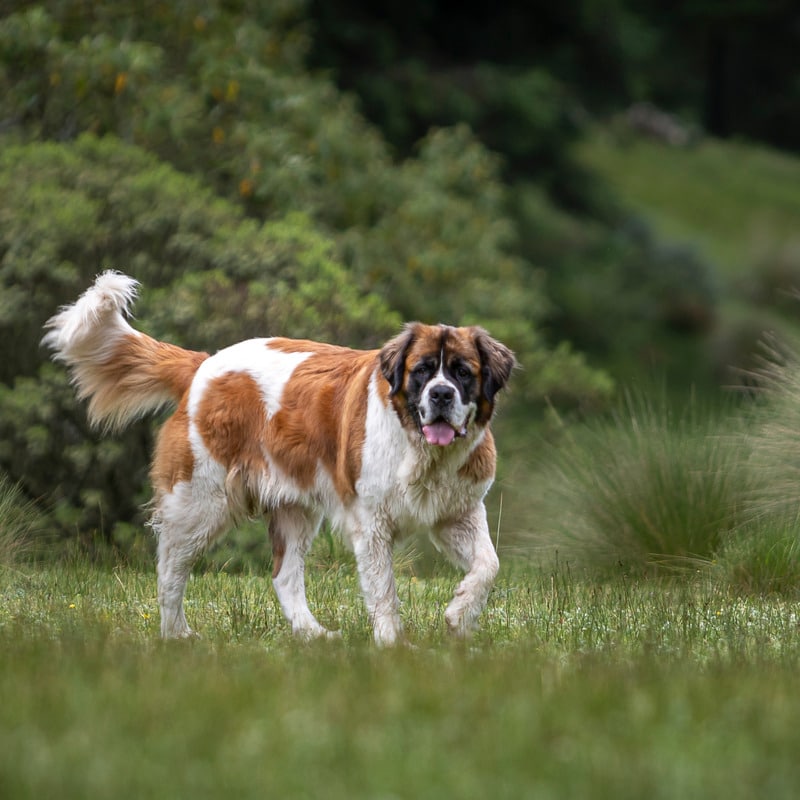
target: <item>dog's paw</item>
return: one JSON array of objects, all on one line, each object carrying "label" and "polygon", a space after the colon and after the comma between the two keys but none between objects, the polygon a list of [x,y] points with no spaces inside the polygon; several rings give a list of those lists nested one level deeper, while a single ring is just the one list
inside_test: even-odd
[{"label": "dog's paw", "polygon": [[445,620],[449,634],[457,638],[466,639],[470,637],[474,631],[476,626],[476,620],[459,607],[452,607],[456,604],[452,604],[445,610]]}]

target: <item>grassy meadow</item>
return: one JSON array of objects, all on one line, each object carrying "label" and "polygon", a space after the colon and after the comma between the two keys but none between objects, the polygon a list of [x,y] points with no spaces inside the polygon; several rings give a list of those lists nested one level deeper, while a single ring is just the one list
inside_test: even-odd
[{"label": "grassy meadow", "polygon": [[323,620],[343,630],[340,642],[301,644],[290,637],[266,577],[207,572],[190,581],[187,610],[203,638],[189,642],[159,642],[154,575],[133,566],[101,567],[78,561],[55,568],[24,566],[3,569],[0,620],[0,793],[8,798],[199,797],[560,797],[793,797],[800,782],[800,708],[796,694],[800,636],[799,605],[778,596],[736,596],[707,575],[638,578],[622,573],[599,580],[556,563],[535,567],[505,566],[478,635],[466,645],[445,638],[442,612],[457,577],[444,569],[425,579],[400,571],[403,614],[413,649],[377,650],[372,646],[352,564],[344,560],[315,562],[310,571],[309,599]]},{"label": "grassy meadow", "polygon": [[201,638],[180,642],[160,642],[154,571],[145,559],[93,562],[78,552],[54,562],[30,557],[22,515],[6,514],[0,572],[0,792],[4,798],[215,797],[439,798],[444,797],[791,798],[800,786],[800,704],[797,699],[797,666],[800,659],[800,549],[789,487],[800,404],[788,403],[794,385],[783,368],[775,372],[772,400],[757,414],[712,419],[699,413],[677,418],[661,405],[630,400],[616,419],[577,430],[542,452],[541,473],[530,485],[537,536],[500,538],[502,570],[479,630],[469,643],[450,640],[442,614],[460,576],[445,565],[400,549],[396,569],[409,647],[381,650],[373,646],[352,557],[334,536],[321,535],[311,553],[308,572],[309,602],[324,625],[341,630],[342,640],[306,643],[293,640],[274,595],[267,568],[229,572],[231,562],[211,555],[188,584],[186,612]]}]

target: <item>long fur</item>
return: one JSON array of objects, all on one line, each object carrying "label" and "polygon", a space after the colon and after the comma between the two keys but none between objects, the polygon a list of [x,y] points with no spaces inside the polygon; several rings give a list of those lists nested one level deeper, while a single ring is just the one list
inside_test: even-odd
[{"label": "long fur", "polygon": [[66,364],[80,399],[89,399],[88,414],[91,424],[107,431],[117,430],[168,403],[177,403],[186,391],[197,368],[208,354],[190,351],[157,341],[135,330],[127,323],[131,305],[137,295],[138,281],[115,271],[107,271],[98,276],[94,284],[73,304],[64,307],[45,324],[47,332],[41,342],[54,350],[53,358]]}]

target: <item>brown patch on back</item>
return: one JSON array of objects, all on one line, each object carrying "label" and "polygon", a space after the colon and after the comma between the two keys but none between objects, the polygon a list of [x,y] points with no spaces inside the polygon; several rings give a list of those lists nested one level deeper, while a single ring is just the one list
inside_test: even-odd
[{"label": "brown patch on back", "polygon": [[374,356],[378,351],[362,351],[342,346],[302,339],[293,339],[281,337],[276,337],[268,340],[266,345],[269,349],[287,353],[311,353],[317,356],[324,356],[346,360],[354,357],[367,356]]},{"label": "brown patch on back", "polygon": [[211,456],[229,471],[228,490],[252,505],[257,476],[269,469],[264,453],[302,490],[310,490],[315,483],[319,466],[327,471],[340,498],[345,502],[355,496],[355,485],[360,473],[364,441],[369,379],[375,368],[377,351],[357,351],[331,345],[282,339],[271,341],[265,346],[285,352],[313,352],[311,356],[295,368],[282,393],[279,409],[268,419],[260,387],[254,378],[243,372],[229,372],[209,382],[197,409],[196,424]]}]

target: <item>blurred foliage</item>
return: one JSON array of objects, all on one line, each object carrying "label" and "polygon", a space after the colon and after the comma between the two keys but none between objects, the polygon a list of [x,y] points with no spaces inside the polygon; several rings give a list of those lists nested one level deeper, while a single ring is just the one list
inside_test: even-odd
[{"label": "blurred foliage", "polygon": [[[579,237],[561,243],[558,267],[550,271],[547,287],[553,306],[549,319],[556,329],[582,350],[593,354],[610,367],[618,378],[629,381],[644,373],[665,376],[682,390],[690,383],[707,388],[717,377],[713,372],[707,345],[708,336],[715,327],[722,292],[714,268],[694,248],[657,239],[648,225],[641,219],[629,217],[610,230],[595,225],[583,226]],[[537,223],[526,228],[532,250],[558,247],[558,234],[542,232],[535,243]],[[562,233],[574,227],[567,225]]]},{"label": "blurred foliage", "polygon": [[[146,464],[152,429],[144,423],[114,440],[96,441],[61,369],[48,364],[38,346],[42,323],[60,304],[73,301],[103,267],[123,269],[143,282],[138,324],[154,335],[194,348],[213,350],[243,337],[277,333],[376,347],[405,319],[484,325],[515,350],[521,363],[505,413],[518,451],[528,442],[518,433],[537,424],[546,405],[558,414],[606,409],[614,384],[586,358],[628,379],[646,367],[684,384],[716,380],[713,366],[733,344],[716,329],[727,290],[701,251],[663,242],[646,221],[620,207],[604,183],[577,158],[575,146],[592,115],[644,99],[665,104],[713,130],[764,133],[775,141],[800,141],[800,127],[789,112],[796,66],[774,31],[797,17],[787,4],[679,4],[667,15],[654,3],[507,4],[489,11],[414,1],[373,8],[345,0],[192,0],[91,3],[86,0],[4,0],[0,5],[0,336],[0,468],[62,526],[127,547],[147,493]],[[794,281],[796,255],[786,249],[761,267],[759,284],[741,289],[767,298]],[[758,83],[766,41],[787,80]],[[745,102],[760,84],[759,104]],[[730,100],[734,78],[742,103]]]},{"label": "blurred foliage", "polygon": [[242,337],[292,331],[298,335],[376,345],[396,330],[400,318],[375,295],[365,295],[331,254],[332,246],[299,212],[263,224],[246,217],[241,208],[219,198],[193,178],[180,173],[140,149],[109,138],[83,137],[69,144],[36,143],[7,146],[0,154],[0,280],[4,289],[0,329],[5,345],[0,392],[0,465],[33,497],[45,502],[55,519],[66,529],[113,531],[116,522],[139,518],[137,508],[146,498],[147,459],[151,444],[150,427],[139,424],[118,438],[101,440],[89,429],[63,369],[43,361],[38,346],[44,320],[62,303],[74,300],[101,267],[124,265],[145,284],[138,310],[152,334],[198,349],[215,349]]},{"label": "blurred foliage", "polygon": [[0,28],[0,329],[6,353],[0,364],[0,467],[66,531],[131,547],[131,523],[142,523],[141,505],[147,498],[147,455],[152,445],[151,425],[142,422],[114,439],[100,440],[88,427],[62,369],[48,363],[38,346],[43,322],[63,303],[72,302],[103,267],[125,270],[143,283],[138,325],[155,336],[197,349],[213,350],[246,336],[276,334],[317,338],[363,347],[377,347],[407,318],[484,325],[515,349],[524,367],[515,381],[516,402],[533,410],[549,395],[572,407],[602,407],[612,383],[566,344],[548,345],[540,331],[548,309],[540,269],[517,253],[518,231],[509,214],[501,163],[464,125],[432,130],[413,155],[396,162],[381,132],[360,115],[352,98],[303,66],[309,46],[307,14],[303,2],[137,2],[122,5],[53,0],[44,4],[4,3]]},{"label": "blurred foliage", "polygon": [[[369,116],[379,122],[395,141],[409,147],[423,134],[432,118],[439,124],[451,124],[454,115],[507,141],[491,145],[502,152],[514,153],[512,142],[538,126],[525,126],[523,120],[555,114],[570,118],[577,106],[595,114],[616,111],[638,101],[648,101],[678,112],[717,136],[739,135],[793,148],[800,146],[800,68],[796,57],[800,8],[789,0],[773,0],[737,2],[681,0],[668,4],[654,0],[566,0],[556,3],[515,0],[490,6],[407,0],[402,3],[365,4],[356,0],[309,0],[315,28],[313,64],[334,69],[341,84],[362,96]],[[515,98],[526,98],[527,109],[509,129],[487,109],[508,111]],[[485,95],[480,65],[490,63],[497,88],[497,101]],[[548,123],[547,131],[559,129]]]},{"label": "blurred foliage", "polygon": [[663,242],[645,220],[622,207],[601,179],[589,172],[576,153],[593,115],[639,100],[666,97],[660,90],[668,76],[659,62],[674,31],[671,22],[660,19],[657,9],[624,3],[507,4],[488,13],[478,8],[448,15],[445,7],[416,2],[377,10],[345,0],[310,4],[317,25],[312,52],[314,63],[333,69],[340,84],[357,92],[366,111],[401,152],[417,152],[432,126],[467,125],[493,154],[497,177],[503,181],[505,214],[511,233],[510,252],[520,263],[537,265],[530,277],[538,281],[548,302],[541,309],[539,333],[553,348],[568,343],[625,381],[644,371],[654,375],[666,374],[683,389],[688,385],[715,386],[719,376],[710,340],[719,316],[723,291],[713,265],[694,247]]},{"label": "blurred foliage", "polygon": [[[552,345],[567,340],[625,382],[645,372],[666,376],[673,385],[711,391],[732,379],[731,368],[747,363],[764,319],[745,319],[730,303],[739,290],[724,281],[731,261],[748,257],[740,236],[755,222],[775,211],[795,227],[797,194],[792,161],[740,142],[718,148],[701,134],[748,136],[792,148],[800,145],[797,45],[800,8],[783,0],[760,3],[679,3],[625,2],[506,3],[495,7],[459,7],[416,0],[374,7],[349,0],[310,0],[314,28],[312,63],[332,71],[340,85],[359,94],[367,114],[402,153],[411,151],[432,125],[469,124],[481,141],[503,158],[501,174],[510,191],[507,209],[518,234],[513,253],[540,268],[551,304],[540,329]],[[581,157],[592,121],[613,114],[621,121],[627,142],[597,175],[598,160]],[[782,256],[760,270],[764,283],[780,284],[794,279],[791,255],[785,247]],[[643,134],[625,110],[648,108],[660,123]],[[619,189],[635,213],[625,210],[609,189]],[[676,246],[660,240],[665,236],[691,242]],[[665,120],[674,134],[666,146]],[[647,197],[664,201],[644,209]],[[763,294],[770,286],[754,285],[751,291]],[[777,238],[778,231],[767,227],[766,238]],[[628,185],[643,191],[624,193]]]}]

